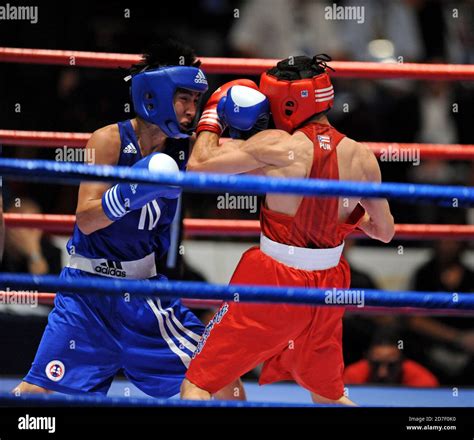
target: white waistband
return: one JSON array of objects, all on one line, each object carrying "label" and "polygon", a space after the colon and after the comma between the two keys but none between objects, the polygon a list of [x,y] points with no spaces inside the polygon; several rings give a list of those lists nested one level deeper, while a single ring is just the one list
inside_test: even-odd
[{"label": "white waistband", "polygon": [[260,242],[260,250],[267,255],[288,266],[298,269],[312,271],[329,269],[338,265],[344,246],[344,242],[340,245],[334,248],[322,249],[314,249],[297,247],[283,244],[273,241],[261,233]]},{"label": "white waistband", "polygon": [[104,276],[118,278],[141,279],[145,279],[157,276],[155,260],[155,254],[152,253],[139,260],[121,262],[104,259],[90,259],[77,254],[70,255],[67,267],[81,270],[86,272]]}]

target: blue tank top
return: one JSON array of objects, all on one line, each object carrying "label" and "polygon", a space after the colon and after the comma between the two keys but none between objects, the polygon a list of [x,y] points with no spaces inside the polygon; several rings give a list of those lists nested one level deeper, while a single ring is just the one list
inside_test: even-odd
[{"label": "blue tank top", "polygon": [[[117,261],[128,261],[140,259],[154,251],[158,259],[166,253],[170,245],[170,228],[176,213],[179,199],[174,200],[159,198],[139,209],[131,211],[119,220],[106,227],[88,235],[83,234],[75,223],[73,235],[66,246],[69,254],[75,253],[88,258],[102,258]],[[142,158],[138,142],[130,120],[118,122],[121,144],[118,166],[131,166]],[[189,152],[189,139],[172,139],[168,138],[163,152],[174,158],[181,170],[185,170]]]}]

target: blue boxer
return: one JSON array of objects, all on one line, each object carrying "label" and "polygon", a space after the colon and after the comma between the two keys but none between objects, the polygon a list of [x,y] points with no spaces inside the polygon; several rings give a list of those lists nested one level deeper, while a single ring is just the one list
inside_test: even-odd
[{"label": "blue boxer", "polygon": [[[156,397],[169,397],[179,392],[179,387],[204,328],[200,321],[178,300],[136,297],[128,295],[77,294],[63,291],[57,293],[53,309],[32,366],[24,381],[54,391],[66,393],[93,393],[106,394],[115,375],[122,371],[130,381],[147,394]],[[77,279],[104,277],[126,279],[167,280],[156,272],[155,260],[165,254],[169,247],[171,238],[170,229],[176,214],[179,199],[173,195],[172,198],[157,197],[140,208],[131,209],[108,226],[86,235],[75,224],[73,236],[68,242],[69,262],[60,275],[73,283]],[[118,123],[121,148],[117,165],[132,166],[143,160],[132,122],[128,120]],[[170,139],[164,151],[175,159],[179,169],[184,169],[187,158],[176,143],[188,145],[189,139]]]}]

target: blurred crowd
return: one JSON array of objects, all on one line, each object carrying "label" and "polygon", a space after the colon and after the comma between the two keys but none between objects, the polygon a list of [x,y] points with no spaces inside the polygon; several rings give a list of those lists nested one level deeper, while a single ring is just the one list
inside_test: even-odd
[{"label": "blurred crowd", "polygon": [[[327,53],[335,60],[354,61],[444,63],[472,64],[474,60],[474,3],[470,1],[402,0],[351,0],[338,2],[311,0],[195,0],[192,4],[170,3],[143,4],[98,2],[85,8],[81,3],[39,4],[39,23],[1,23],[0,36],[1,46],[127,53],[139,53],[152,43],[166,36],[174,36],[192,45],[200,56],[225,57],[284,58],[290,55]],[[474,385],[474,321],[472,317],[350,315],[346,318],[345,353],[348,383],[396,383],[411,386]],[[335,78],[336,102],[328,117],[338,130],[359,141],[474,144],[474,82],[344,79]],[[0,72],[3,91],[0,107],[3,129],[89,132],[108,124],[133,117],[128,88],[123,79],[127,69],[98,69],[63,66],[3,63]],[[474,292],[474,272],[462,257],[472,244],[453,240],[441,240],[436,242],[400,243],[404,245],[429,247],[432,253],[428,262],[417,269],[411,285],[415,290]],[[49,237],[36,230],[6,229],[4,258],[0,270],[40,274],[60,272],[60,252]],[[3,181],[5,212],[74,214],[77,200],[77,187],[71,186]],[[474,161],[439,161],[423,159],[419,162],[380,162],[384,181],[469,185],[474,186]],[[391,207],[397,223],[473,223],[473,212],[462,208],[441,208],[431,205],[392,202]],[[215,195],[198,196],[186,193],[183,204],[185,217],[234,218],[258,218],[256,213],[217,210]],[[28,371],[24,364],[32,359],[42,331],[32,331],[44,324],[44,316],[32,318],[32,325],[15,327],[16,341],[31,341],[30,353],[8,363],[0,362],[0,374]],[[54,159],[54,150],[4,146],[3,155],[8,157]],[[335,6],[362,7],[363,20],[330,18],[326,8]],[[378,288],[370,276],[354,269],[352,288]],[[230,75],[209,75],[211,92],[222,82],[235,78]],[[8,310],[1,311],[1,330],[10,331],[13,325]],[[203,279],[198,273],[186,267],[187,278]],[[11,348],[3,345],[2,352]]]}]

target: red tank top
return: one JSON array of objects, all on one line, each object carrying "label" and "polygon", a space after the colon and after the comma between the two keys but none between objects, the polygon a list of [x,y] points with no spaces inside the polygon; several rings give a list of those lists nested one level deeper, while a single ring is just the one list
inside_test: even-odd
[{"label": "red tank top", "polygon": [[[343,224],[338,221],[338,197],[308,197],[304,196],[295,215],[291,216],[273,211],[262,205],[260,221],[263,234],[272,240],[281,243],[294,246],[308,248],[331,248],[340,245],[346,236],[354,230],[364,215],[364,208],[359,203]],[[337,146],[345,136],[329,125],[317,123],[310,123],[298,130],[302,132],[313,142],[314,148],[313,164],[311,169],[310,178],[339,180],[337,153]]]}]

